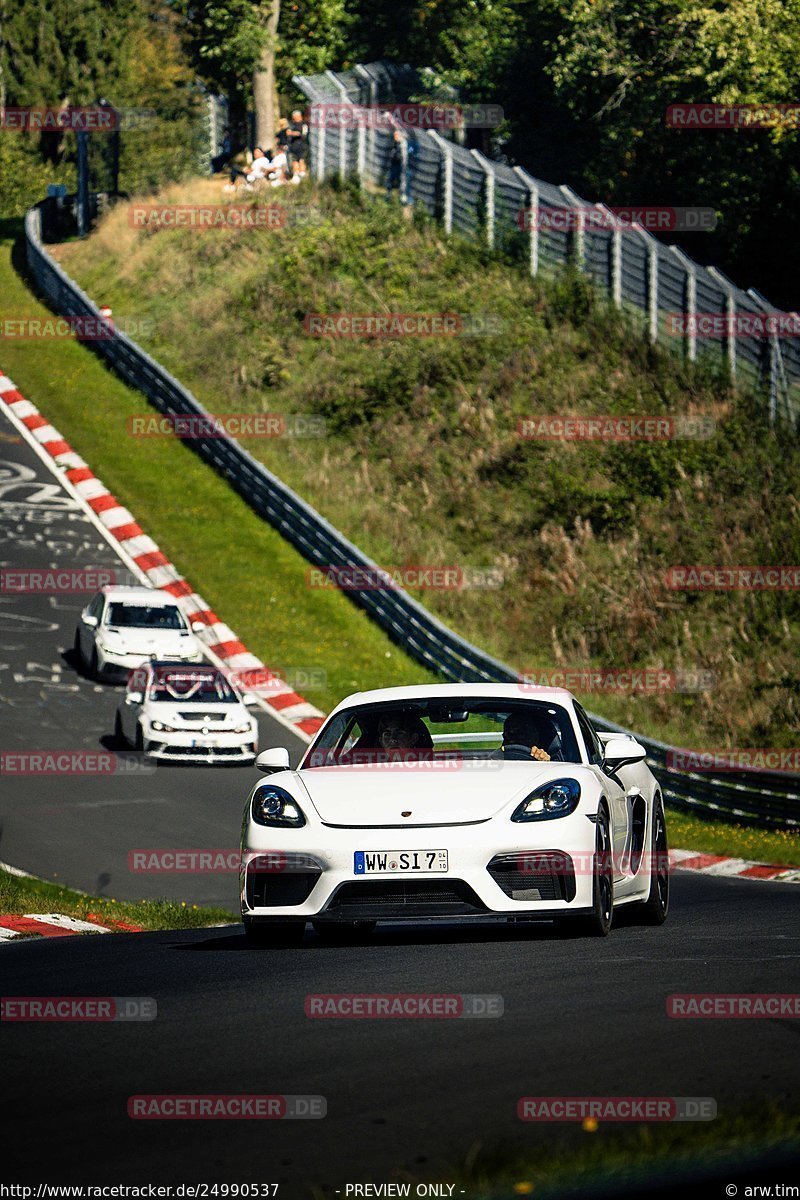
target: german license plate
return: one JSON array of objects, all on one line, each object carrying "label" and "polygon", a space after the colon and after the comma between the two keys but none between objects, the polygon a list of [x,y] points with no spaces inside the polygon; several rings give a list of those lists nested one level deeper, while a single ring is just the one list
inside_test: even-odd
[{"label": "german license plate", "polygon": [[399,874],[411,872],[432,873],[446,873],[448,869],[448,850],[418,850],[416,851],[354,851],[354,873],[362,875],[389,874]]}]

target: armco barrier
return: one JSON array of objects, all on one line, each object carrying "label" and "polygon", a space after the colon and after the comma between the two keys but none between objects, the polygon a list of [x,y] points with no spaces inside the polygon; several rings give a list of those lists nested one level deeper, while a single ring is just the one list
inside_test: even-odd
[{"label": "armco barrier", "polygon": [[[378,566],[232,438],[195,439],[187,443],[225,478],[247,503],[285,537],[312,565],[379,570]],[[684,809],[733,817],[743,823],[775,829],[800,829],[800,776],[754,771],[710,775],[688,774],[666,768],[667,744],[639,737],[662,784],[665,800]],[[399,590],[355,590],[347,593],[409,654],[448,680],[470,682],[517,682],[519,673],[475,647],[448,628],[406,592]],[[168,415],[209,415],[196,398],[148,354],[122,332],[115,332],[113,337],[96,340],[95,347],[126,382],[144,393],[157,410]],[[42,211],[47,209],[47,200],[29,211],[24,222],[28,268],[41,292],[60,315],[100,317],[98,307],[47,253],[42,240]],[[601,730],[627,732],[601,718],[592,717]]]}]

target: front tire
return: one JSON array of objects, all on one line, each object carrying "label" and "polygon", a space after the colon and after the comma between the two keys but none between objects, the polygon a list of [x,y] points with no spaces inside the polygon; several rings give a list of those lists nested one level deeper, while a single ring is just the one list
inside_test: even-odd
[{"label": "front tire", "polygon": [[245,935],[249,948],[283,948],[300,946],[303,940],[305,928],[305,921],[285,921],[257,920],[244,916],[243,921]]},{"label": "front tire", "polygon": [[114,733],[114,737],[115,749],[123,750],[128,748],[128,743],[123,731],[122,725],[119,713],[115,714]]},{"label": "front tire", "polygon": [[662,802],[659,797],[655,802],[652,821],[650,876],[650,887],[647,899],[630,905],[631,916],[635,923],[652,927],[661,925],[665,922],[669,909],[669,878],[668,845],[666,825]]}]

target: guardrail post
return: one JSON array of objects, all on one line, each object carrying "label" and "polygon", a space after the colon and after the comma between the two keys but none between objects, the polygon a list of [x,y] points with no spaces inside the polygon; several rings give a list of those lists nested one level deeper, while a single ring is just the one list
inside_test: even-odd
[{"label": "guardrail post", "polygon": [[442,162],[444,173],[443,218],[444,229],[446,234],[451,234],[453,225],[453,175],[452,152],[449,143],[436,132],[432,130],[429,135],[438,147],[442,156]]},{"label": "guardrail post", "polygon": [[539,270],[539,189],[536,180],[521,167],[517,166],[512,168],[526,188],[529,205],[525,212],[529,221],[529,264],[531,276],[535,277]]},{"label": "guardrail post", "polygon": [[[338,174],[340,181],[344,182],[347,171],[347,130],[344,122],[339,121],[339,135]],[[339,92],[341,102],[352,110],[356,109],[351,101],[346,87],[332,70],[326,70],[325,75],[332,82]]]},{"label": "guardrail post", "polygon": [[496,176],[494,164],[476,149],[472,149],[470,152],[484,172],[485,178],[486,222],[486,241],[490,249],[495,247],[495,219],[496,197]]},{"label": "guardrail post", "polygon": [[569,207],[577,209],[577,224],[575,232],[575,258],[577,267],[581,271],[585,271],[585,202],[566,185],[560,185],[559,189],[567,200]]},{"label": "guardrail post", "polygon": [[658,268],[657,243],[653,237],[634,221],[631,227],[633,231],[643,237],[648,253],[647,280],[647,331],[648,339],[653,345],[658,339]]},{"label": "guardrail post", "polygon": [[697,358],[697,336],[696,265],[685,253],[672,244],[668,249],[681,265],[685,273],[685,310],[684,315],[689,331],[686,335],[686,355],[689,362],[694,363]]},{"label": "guardrail post", "polygon": [[732,382],[736,382],[737,368],[736,339],[736,318],[737,312],[735,298],[736,290],[735,286],[724,274],[713,267],[707,267],[708,272],[719,285],[725,294],[726,300],[726,321],[727,327],[726,338],[727,358],[730,375]]}]

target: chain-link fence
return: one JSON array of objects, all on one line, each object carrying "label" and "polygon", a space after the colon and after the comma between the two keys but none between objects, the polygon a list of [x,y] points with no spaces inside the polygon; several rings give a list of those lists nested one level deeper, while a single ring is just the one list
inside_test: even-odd
[{"label": "chain-link fence", "polygon": [[649,341],[673,346],[690,362],[707,361],[725,368],[733,380],[768,390],[770,420],[799,421],[800,412],[800,314],[776,311],[755,289],[743,291],[713,267],[701,267],[678,248],[666,244],[635,222],[625,228],[603,204],[586,202],[567,187],[543,182],[522,168],[495,161],[440,131],[420,127],[424,108],[404,110],[403,103],[428,91],[425,74],[405,65],[379,61],[346,71],[295,77],[294,82],[310,101],[309,119],[313,176],[317,178],[354,178],[365,184],[382,187],[387,180],[396,127],[404,133],[402,195],[442,222],[446,232],[457,231],[499,249],[515,241],[526,257],[532,276],[573,262],[618,306],[636,317]]}]

